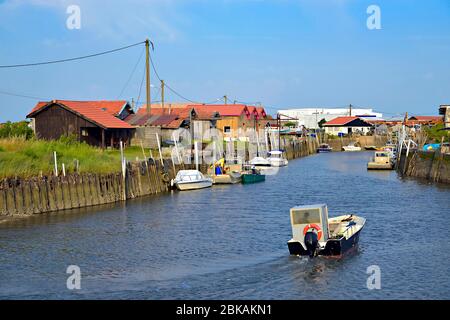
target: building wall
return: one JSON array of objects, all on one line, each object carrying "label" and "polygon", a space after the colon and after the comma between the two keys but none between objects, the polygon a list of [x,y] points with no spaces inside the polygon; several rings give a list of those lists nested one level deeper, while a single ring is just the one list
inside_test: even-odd
[{"label": "building wall", "polygon": [[[217,129],[222,132],[226,136],[230,136],[236,138],[243,135],[245,131],[249,128],[255,128],[255,121],[252,115],[249,120],[243,113],[241,116],[225,117],[220,118],[222,119],[217,120]],[[231,130],[231,133],[227,135],[224,131],[224,128],[228,126]],[[268,121],[259,120],[258,122],[259,126],[263,126]],[[259,123],[262,122],[262,124]]]},{"label": "building wall", "polygon": [[[324,129],[325,129],[325,133],[336,136],[338,136],[339,133],[348,134],[349,132],[349,127],[331,127],[325,126]],[[351,129],[352,133],[357,133],[355,132],[360,131],[366,134],[371,131],[371,127],[352,127]]]},{"label": "building wall", "polygon": [[58,139],[64,135],[75,135],[79,140],[81,137],[81,128],[96,128],[96,125],[82,118],[67,110],[56,105],[53,105],[37,114],[34,119],[34,125],[36,137],[40,139],[51,140]]}]

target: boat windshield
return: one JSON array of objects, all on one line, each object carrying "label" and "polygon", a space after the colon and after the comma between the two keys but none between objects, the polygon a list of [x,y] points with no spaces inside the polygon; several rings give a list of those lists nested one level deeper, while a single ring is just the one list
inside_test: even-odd
[{"label": "boat windshield", "polygon": [[320,209],[309,209],[305,210],[293,210],[292,212],[293,224],[305,224],[316,223],[320,223]]}]

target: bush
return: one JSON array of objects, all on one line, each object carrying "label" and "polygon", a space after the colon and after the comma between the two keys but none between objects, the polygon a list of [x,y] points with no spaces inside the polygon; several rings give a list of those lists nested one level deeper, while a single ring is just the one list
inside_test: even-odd
[{"label": "bush", "polygon": [[33,130],[28,126],[29,122],[25,121],[17,122],[14,123],[9,121],[7,123],[0,125],[0,138],[22,137],[26,139],[31,139],[34,135]]}]

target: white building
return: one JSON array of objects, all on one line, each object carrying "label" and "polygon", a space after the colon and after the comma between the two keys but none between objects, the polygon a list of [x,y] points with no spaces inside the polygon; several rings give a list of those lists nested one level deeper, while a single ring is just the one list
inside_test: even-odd
[{"label": "white building", "polygon": [[383,115],[380,113],[375,112],[370,108],[351,108],[351,115],[350,112],[350,108],[329,108],[316,107],[312,108],[283,109],[278,111],[281,115],[281,119],[285,119],[294,118],[298,119],[298,126],[304,126],[310,129],[315,129],[319,128],[318,124],[323,118],[325,121],[329,121],[338,117],[345,116],[354,116],[362,118],[375,119],[381,119]]}]

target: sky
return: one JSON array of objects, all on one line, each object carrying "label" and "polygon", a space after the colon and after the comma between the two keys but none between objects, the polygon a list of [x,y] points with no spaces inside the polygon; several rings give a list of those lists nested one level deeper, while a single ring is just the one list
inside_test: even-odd
[{"label": "sky", "polygon": [[[385,117],[402,114],[437,115],[439,104],[450,104],[450,0],[444,0],[196,0],[67,0],[0,0],[0,66],[71,58],[109,50],[150,39],[155,45],[151,54],[160,77],[182,97],[199,102],[213,102],[227,94],[230,103],[235,100],[248,103],[261,102],[272,115],[279,109],[310,107],[369,107],[384,113]],[[64,99],[79,100],[136,100],[145,101],[145,88],[141,88],[145,63],[143,55],[144,45],[86,60],[24,68],[0,68],[0,122],[23,120],[38,100]],[[75,4],[80,8],[80,29],[69,29],[66,24],[71,15],[66,9]],[[380,10],[380,29],[369,29],[366,22],[373,14],[366,11],[370,5],[377,5]],[[151,75],[153,101],[159,100],[159,81],[153,71]],[[184,100],[166,89],[166,101],[179,102]]]}]

